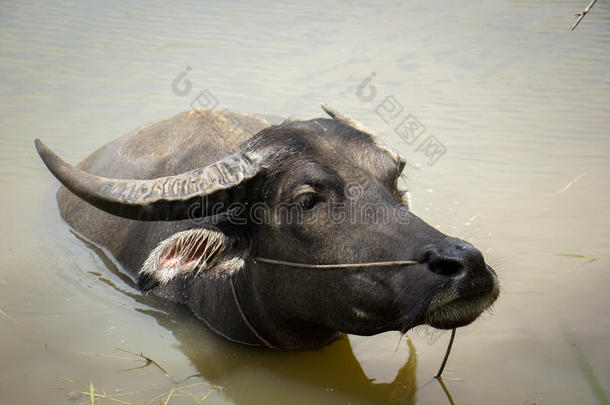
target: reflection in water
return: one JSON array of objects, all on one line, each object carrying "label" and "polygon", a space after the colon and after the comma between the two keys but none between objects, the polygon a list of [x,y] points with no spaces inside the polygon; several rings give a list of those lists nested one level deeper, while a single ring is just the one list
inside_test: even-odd
[{"label": "reflection in water", "polygon": [[348,339],[344,336],[330,345],[320,350],[299,352],[279,352],[243,347],[220,340],[204,329],[199,321],[191,316],[191,323],[186,319],[188,314],[180,317],[179,326],[174,322],[176,314],[173,310],[170,314],[154,311],[148,311],[162,325],[170,330],[180,343],[180,349],[192,362],[205,380],[224,387],[223,393],[237,404],[296,403],[336,403],[340,399],[347,399],[357,403],[370,403],[413,404],[415,400],[416,379],[415,374],[417,363],[414,346],[407,338],[410,354],[408,359],[391,383],[377,383],[367,378],[353,353]]},{"label": "reflection in water", "polygon": [[451,395],[443,380],[442,381],[442,377],[438,376],[437,380],[441,386],[448,400],[451,405],[455,405],[455,404]]}]

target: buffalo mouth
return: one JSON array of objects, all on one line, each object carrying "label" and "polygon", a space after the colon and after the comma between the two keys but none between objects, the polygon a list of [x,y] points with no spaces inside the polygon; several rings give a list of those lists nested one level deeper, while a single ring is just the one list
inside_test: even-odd
[{"label": "buffalo mouth", "polygon": [[460,294],[452,293],[444,294],[435,298],[424,316],[424,323],[439,329],[451,329],[468,325],[478,318],[484,311],[490,308],[497,298],[499,294],[499,286],[495,276],[490,286],[474,288]]}]

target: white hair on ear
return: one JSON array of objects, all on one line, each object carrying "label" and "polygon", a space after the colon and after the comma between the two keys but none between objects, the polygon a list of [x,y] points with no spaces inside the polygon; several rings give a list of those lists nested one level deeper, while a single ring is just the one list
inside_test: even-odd
[{"label": "white hair on ear", "polygon": [[228,238],[221,232],[210,229],[197,228],[177,233],[159,243],[144,262],[139,272],[140,276],[148,276],[163,286],[176,277],[185,277],[204,273],[211,276],[220,276],[233,274],[244,266],[244,260],[240,257],[221,257],[229,243]]}]

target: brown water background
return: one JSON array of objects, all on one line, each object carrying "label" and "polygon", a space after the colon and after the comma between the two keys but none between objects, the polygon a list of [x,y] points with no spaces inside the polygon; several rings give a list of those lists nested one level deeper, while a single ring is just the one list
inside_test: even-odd
[{"label": "brown water background", "polygon": [[[471,326],[459,330],[444,380],[456,404],[607,404],[610,387],[610,214],[610,1],[600,0],[575,31],[570,33],[573,16],[587,1],[499,1],[473,2],[411,1],[253,2],[96,2],[0,2],[0,404],[54,404],[89,403],[90,383],[102,403],[158,403],[183,404],[278,404],[449,403],[438,382],[430,381],[440,363],[449,334],[420,329],[401,341],[397,332],[370,337],[348,336],[316,352],[274,353],[231,345],[209,332],[189,315],[144,298],[101,256],[74,236],[58,215],[54,195],[57,185],[34,152],[33,138],[40,137],[69,162],[76,163],[103,144],[135,128],[191,108],[192,101],[203,92],[217,107],[304,119],[323,116],[318,103],[324,101],[377,131],[409,160],[405,185],[411,190],[413,211],[445,232],[468,239],[481,249],[502,280],[502,294],[493,311]],[[410,114],[426,129],[413,144],[394,130]],[[418,145],[431,135],[447,150],[433,164]],[[160,364],[177,384],[155,366],[119,372],[145,364],[119,348],[145,354]],[[191,89],[184,96],[172,91],[172,81],[187,68]],[[399,113],[394,119],[382,114],[390,101]],[[368,77],[377,94],[358,86]]]}]

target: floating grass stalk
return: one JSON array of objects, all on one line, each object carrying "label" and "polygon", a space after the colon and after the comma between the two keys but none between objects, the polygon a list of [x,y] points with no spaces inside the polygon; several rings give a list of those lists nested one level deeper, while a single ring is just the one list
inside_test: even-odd
[{"label": "floating grass stalk", "polygon": [[146,362],[145,366],[133,368],[136,369],[148,366],[152,363],[153,364],[163,372],[171,381],[175,383],[175,381],[161,365],[151,358],[140,353],[131,352],[131,351],[119,348],[115,348],[118,350],[135,355],[140,357],[146,361]]},{"label": "floating grass stalk", "polygon": [[90,380],[89,389],[89,393],[91,405],[96,405],[94,404],[95,400],[95,390],[93,385],[92,380]]},{"label": "floating grass stalk", "polygon": [[[108,395],[101,393],[96,393],[92,385],[92,382],[90,382],[90,392],[78,392],[72,393],[78,395],[89,395],[90,403],[91,405],[95,405],[95,399],[98,398],[98,405],[101,401],[101,399],[107,399],[114,402],[119,403],[123,405],[133,405],[131,402],[125,401],[115,398],[118,394],[112,395]],[[124,393],[122,395],[132,394],[130,393]],[[70,397],[67,399],[71,399]]]},{"label": "floating grass stalk", "polygon": [[537,252],[523,251],[519,253],[521,253],[542,256],[557,256],[573,258],[578,258],[589,259],[589,262],[599,259],[597,257],[589,255],[584,254],[572,253],[557,252],[553,253]]},{"label": "floating grass stalk", "polygon": [[570,343],[570,347],[578,363],[584,378],[588,384],[594,397],[595,397],[599,405],[608,405],[610,402],[602,385],[596,377],[593,368],[586,358],[579,346],[574,343]]},{"label": "floating grass stalk", "polygon": [[20,324],[7,313],[0,308],[0,315],[4,316],[5,318],[14,323],[18,326],[20,326]]},{"label": "floating grass stalk", "polygon": [[167,396],[166,400],[163,405],[168,405],[171,397],[172,397],[172,396],[174,392],[174,388],[172,388],[169,392],[168,396]]}]

